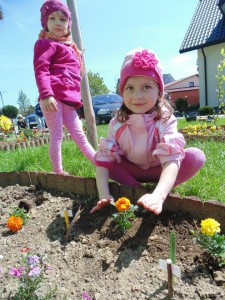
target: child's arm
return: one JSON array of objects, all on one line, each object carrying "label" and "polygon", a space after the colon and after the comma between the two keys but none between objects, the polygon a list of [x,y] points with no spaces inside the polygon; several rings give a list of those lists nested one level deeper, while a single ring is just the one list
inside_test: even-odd
[{"label": "child's arm", "polygon": [[57,103],[54,97],[51,96],[47,98],[42,100],[43,102],[43,110],[46,111],[51,111],[55,112],[53,111],[58,111]]},{"label": "child's arm", "polygon": [[103,167],[96,167],[96,177],[97,187],[99,195],[100,201],[98,201],[96,206],[94,206],[90,212],[90,213],[94,213],[95,211],[99,210],[103,207],[109,204],[110,204],[110,202],[114,201],[113,197],[109,194],[109,188],[108,184],[109,176],[109,170]]},{"label": "child's arm", "polygon": [[168,162],[164,164],[162,172],[158,183],[155,189],[152,194],[146,194],[141,197],[137,202],[137,204],[141,205],[146,209],[155,213],[155,214],[159,214],[161,213],[163,204],[167,196],[173,187],[178,173],[179,169],[178,165],[174,162],[172,161],[173,162]]}]

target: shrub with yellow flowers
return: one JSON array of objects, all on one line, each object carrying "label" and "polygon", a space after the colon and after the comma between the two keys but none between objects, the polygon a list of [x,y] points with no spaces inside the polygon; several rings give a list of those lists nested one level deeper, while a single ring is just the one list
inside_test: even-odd
[{"label": "shrub with yellow flowers", "polygon": [[135,218],[137,216],[133,213],[138,209],[138,206],[136,205],[131,204],[130,200],[124,197],[120,197],[116,202],[112,202],[112,206],[113,205],[117,208],[118,212],[113,214],[112,216],[114,221],[115,221],[120,229],[124,230],[128,229],[132,227],[131,220]]},{"label": "shrub with yellow flowers", "polygon": [[27,213],[23,208],[16,207],[10,215],[7,221],[7,226],[11,231],[16,232],[21,229],[23,225],[25,225],[30,218],[30,217]]},{"label": "shrub with yellow flowers", "polygon": [[206,124],[202,125],[198,124],[194,125],[190,125],[182,129],[182,133],[186,134],[190,136],[194,135],[203,136],[207,136],[214,135],[221,136],[225,134],[225,131],[223,127],[222,126],[218,126],[214,125],[213,126],[209,126]]},{"label": "shrub with yellow flowers", "polygon": [[220,227],[220,223],[219,223],[215,220],[211,218],[207,218],[207,219],[201,221],[201,224],[200,231],[196,233],[197,232],[191,231],[191,233],[195,236],[194,239],[194,243],[198,244],[209,252],[211,257],[215,259],[219,266],[225,265],[225,236],[220,234],[219,234],[221,230]]},{"label": "shrub with yellow flowers", "polygon": [[12,127],[12,123],[11,119],[10,119],[7,117],[3,115],[1,116],[0,117],[0,128],[5,132],[7,132]]}]

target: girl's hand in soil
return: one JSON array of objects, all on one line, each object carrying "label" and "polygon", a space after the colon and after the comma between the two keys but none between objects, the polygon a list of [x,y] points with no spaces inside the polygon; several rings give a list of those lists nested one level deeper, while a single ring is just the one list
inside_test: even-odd
[{"label": "girl's hand in soil", "polygon": [[97,202],[97,205],[92,208],[90,212],[90,213],[94,213],[95,211],[99,210],[105,206],[108,205],[112,202],[114,202],[114,198],[110,195],[108,195],[108,196],[104,198]]},{"label": "girl's hand in soil", "polygon": [[159,214],[162,212],[162,205],[163,207],[164,200],[160,195],[156,193],[151,193],[153,194],[146,194],[141,197],[137,202],[138,205],[142,205],[146,210],[151,211],[158,215]]}]

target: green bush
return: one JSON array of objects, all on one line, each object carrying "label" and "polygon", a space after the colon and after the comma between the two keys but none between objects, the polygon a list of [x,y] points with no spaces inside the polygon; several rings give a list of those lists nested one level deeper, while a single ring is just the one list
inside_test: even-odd
[{"label": "green bush", "polygon": [[16,118],[17,114],[18,114],[18,110],[15,106],[9,105],[5,106],[2,109],[2,111],[3,115],[4,115],[9,118]]},{"label": "green bush", "polygon": [[175,102],[176,110],[180,112],[187,111],[188,105],[187,99],[183,98],[179,98],[175,100]]},{"label": "green bush", "polygon": [[200,107],[199,110],[199,115],[202,116],[213,115],[215,112],[214,108],[207,106],[202,106],[204,107]]},{"label": "green bush", "polygon": [[187,111],[198,111],[200,107],[200,105],[199,104],[195,104],[193,105],[188,105]]}]

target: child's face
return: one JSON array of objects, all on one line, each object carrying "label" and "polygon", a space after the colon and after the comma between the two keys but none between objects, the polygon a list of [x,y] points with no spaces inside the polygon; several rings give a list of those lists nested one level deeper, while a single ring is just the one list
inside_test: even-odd
[{"label": "child's face", "polygon": [[152,109],[155,105],[160,95],[158,84],[152,79],[148,77],[140,76],[137,76],[129,78],[126,82],[124,87],[123,94],[124,103],[128,109],[134,113],[138,114],[142,114],[146,113]]},{"label": "child's face", "polygon": [[68,32],[68,21],[65,15],[60,11],[56,11],[49,15],[47,24],[48,30],[51,33],[57,36],[57,37],[61,37],[65,36]]}]

